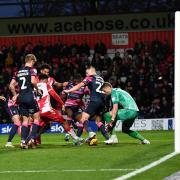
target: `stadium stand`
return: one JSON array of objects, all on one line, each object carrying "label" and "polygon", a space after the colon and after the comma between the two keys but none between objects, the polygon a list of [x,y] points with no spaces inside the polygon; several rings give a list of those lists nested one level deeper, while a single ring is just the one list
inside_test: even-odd
[{"label": "stadium stand", "polygon": [[[79,73],[83,76],[86,65],[90,63],[96,67],[98,73],[107,81],[111,82],[114,87],[120,87],[130,92],[135,99],[141,111],[140,116],[142,118],[153,118],[174,117],[174,101],[173,97],[174,85],[173,79],[174,75],[174,52],[171,48],[167,40],[163,42],[156,40],[149,42],[144,42],[140,40],[137,41],[132,48],[124,49],[107,49],[105,44],[100,41],[95,44],[94,49],[91,49],[85,39],[80,46],[75,40],[69,46],[60,41],[54,44],[50,43],[45,44],[40,40],[35,46],[30,42],[25,43],[18,47],[14,42],[10,47],[3,44],[0,45],[0,95],[6,95],[9,83],[13,73],[23,64],[24,56],[29,53],[34,53],[38,59],[37,67],[44,62],[49,63],[52,67],[51,73],[57,81],[62,82],[71,80],[74,74]],[[1,123],[6,123],[10,122],[10,119],[3,109],[3,106],[0,106],[0,119],[2,119]]]}]

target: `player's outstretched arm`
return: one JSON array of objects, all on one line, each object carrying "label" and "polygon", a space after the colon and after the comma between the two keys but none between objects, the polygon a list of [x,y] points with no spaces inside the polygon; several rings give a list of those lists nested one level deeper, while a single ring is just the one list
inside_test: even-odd
[{"label": "player's outstretched arm", "polygon": [[110,111],[111,116],[111,120],[108,124],[107,126],[108,132],[110,132],[111,133],[116,124],[117,119],[116,118],[117,113],[118,109],[118,104],[113,104],[113,108],[111,112]]},{"label": "player's outstretched arm", "polygon": [[118,109],[118,104],[113,104],[112,114],[111,121],[114,121],[116,117]]},{"label": "player's outstretched arm", "polygon": [[84,86],[85,86],[84,82],[82,82],[78,84],[72,88],[68,90],[64,90],[65,93],[69,93],[77,90]]},{"label": "player's outstretched arm", "polygon": [[16,96],[17,95],[16,90],[15,88],[17,83],[15,79],[12,79],[10,83],[9,88],[13,95],[14,96]]}]

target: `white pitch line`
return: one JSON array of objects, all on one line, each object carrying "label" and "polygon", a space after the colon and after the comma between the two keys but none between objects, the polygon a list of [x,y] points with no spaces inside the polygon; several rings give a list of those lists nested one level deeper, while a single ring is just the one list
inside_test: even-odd
[{"label": "white pitch line", "polygon": [[17,173],[51,173],[58,172],[60,171],[54,170],[16,170],[12,171],[8,170],[9,171],[0,171],[0,174],[4,174]]},{"label": "white pitch line", "polygon": [[167,155],[163,157],[158,160],[151,163],[141,168],[127,174],[119,177],[113,180],[125,180],[131,177],[135,176],[140,173],[145,172],[145,171],[150,169],[162,163],[178,154],[177,152],[173,152],[173,153]]},{"label": "white pitch line", "polygon": [[95,169],[73,169],[75,170],[71,169],[73,170],[69,169],[70,170],[66,169],[68,170],[62,170],[62,172],[89,172],[98,171]]},{"label": "white pitch line", "polygon": [[134,171],[138,169],[136,169],[100,169],[100,171]]},{"label": "white pitch line", "polygon": [[133,171],[138,169],[63,169],[61,170],[19,170],[9,171],[11,170],[4,171],[0,171],[0,174],[4,174],[17,173],[51,173],[66,172],[90,172],[101,171],[105,172],[112,171]]}]

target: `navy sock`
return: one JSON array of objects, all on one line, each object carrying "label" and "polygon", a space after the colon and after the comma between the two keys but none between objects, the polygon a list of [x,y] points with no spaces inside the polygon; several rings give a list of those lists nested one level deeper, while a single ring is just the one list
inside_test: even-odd
[{"label": "navy sock", "polygon": [[81,136],[83,132],[83,127],[78,127],[77,132],[77,136],[80,137],[81,137]]},{"label": "navy sock", "polygon": [[26,141],[27,138],[29,133],[29,128],[25,126],[22,126],[21,129],[21,139],[24,141]]},{"label": "navy sock", "polygon": [[87,119],[86,121],[84,121],[83,125],[86,131],[88,132],[92,132],[92,130],[90,126],[89,128],[88,121]]},{"label": "navy sock", "polygon": [[33,124],[32,129],[31,136],[29,136],[33,139],[35,139],[38,134],[40,127],[39,125],[35,124]]},{"label": "navy sock", "polygon": [[11,142],[15,135],[18,129],[18,126],[14,124],[13,125],[10,131],[8,139],[8,142]]},{"label": "navy sock", "polygon": [[26,140],[26,144],[30,139],[30,134],[31,126],[29,124],[28,129],[28,134]]},{"label": "navy sock", "polygon": [[105,128],[105,125],[103,123],[99,128],[102,134],[105,138],[106,139],[108,140],[109,139],[109,135]]},{"label": "navy sock", "polygon": [[39,128],[37,137],[38,136],[39,136],[44,133],[49,129],[50,129],[50,126],[42,126],[40,127]]}]

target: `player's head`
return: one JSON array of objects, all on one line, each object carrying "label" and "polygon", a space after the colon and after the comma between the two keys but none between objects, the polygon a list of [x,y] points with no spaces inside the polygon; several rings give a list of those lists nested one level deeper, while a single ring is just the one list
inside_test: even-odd
[{"label": "player's head", "polygon": [[37,77],[39,77],[39,81],[42,82],[43,82],[47,83],[48,81],[48,75],[44,74],[41,74]]},{"label": "player's head", "polygon": [[46,64],[42,64],[40,67],[40,73],[42,74],[49,75],[50,69],[51,69],[50,65]]},{"label": "player's head", "polygon": [[37,61],[37,60],[34,54],[27,54],[25,57],[25,62],[26,66],[27,64],[32,67],[33,65],[34,67],[34,65]]},{"label": "player's head", "polygon": [[101,88],[101,89],[106,95],[110,95],[112,91],[112,85],[108,82],[104,82],[104,83]]},{"label": "player's head", "polygon": [[96,74],[96,71],[95,66],[94,68],[91,64],[90,66],[87,66],[86,71],[86,76],[88,76]]},{"label": "player's head", "polygon": [[75,76],[74,74],[73,81],[75,84],[80,83],[82,78],[80,74],[76,74]]}]

